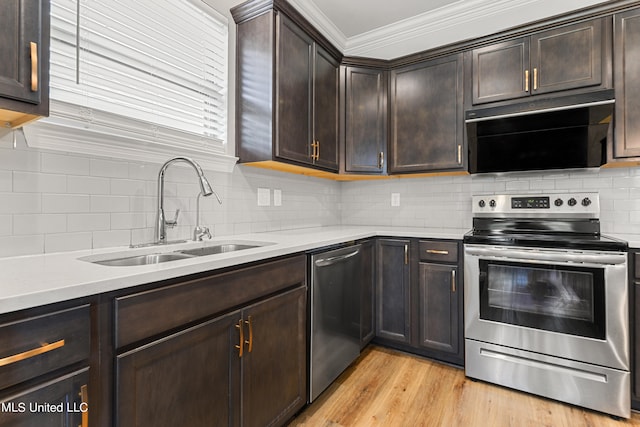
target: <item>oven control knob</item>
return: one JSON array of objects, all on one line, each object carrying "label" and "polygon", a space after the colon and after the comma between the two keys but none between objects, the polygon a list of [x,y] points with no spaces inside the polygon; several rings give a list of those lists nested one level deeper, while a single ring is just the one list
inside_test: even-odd
[{"label": "oven control knob", "polygon": [[586,207],[588,206],[592,203],[590,199],[588,198],[584,198],[581,203],[583,207],[584,206]]},{"label": "oven control knob", "polygon": [[555,206],[559,207],[563,205],[563,200],[559,198],[554,201]]},{"label": "oven control knob", "polygon": [[574,206],[578,203],[577,202],[575,198],[570,198],[568,201],[568,205],[570,206]]},{"label": "oven control knob", "polygon": [[496,208],[496,201],[492,199],[489,203],[490,207],[494,208],[495,206]]},{"label": "oven control knob", "polygon": [[480,208],[484,208],[486,204],[485,201],[481,199],[478,204]]}]

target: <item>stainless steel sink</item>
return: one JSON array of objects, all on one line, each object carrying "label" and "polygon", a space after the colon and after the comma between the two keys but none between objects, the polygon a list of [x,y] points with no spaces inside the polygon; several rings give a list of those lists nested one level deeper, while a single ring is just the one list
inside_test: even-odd
[{"label": "stainless steel sink", "polygon": [[274,244],[270,242],[235,242],[237,243],[228,242],[214,245],[198,247],[197,248],[180,250],[169,252],[140,255],[126,256],[122,253],[118,254],[115,258],[104,258],[104,255],[97,259],[93,256],[90,257],[80,258],[81,260],[107,266],[138,266],[155,264],[203,256],[219,254],[254,248]]},{"label": "stainless steel sink", "polygon": [[179,253],[184,254],[195,256],[203,256],[224,253],[254,248],[261,245],[228,243],[226,244],[222,244],[197,248],[193,249],[183,250],[179,251]]},{"label": "stainless steel sink", "polygon": [[135,266],[155,264],[172,261],[191,258],[194,256],[182,253],[172,252],[170,253],[165,253],[141,255],[128,257],[95,261],[92,263],[108,266]]}]

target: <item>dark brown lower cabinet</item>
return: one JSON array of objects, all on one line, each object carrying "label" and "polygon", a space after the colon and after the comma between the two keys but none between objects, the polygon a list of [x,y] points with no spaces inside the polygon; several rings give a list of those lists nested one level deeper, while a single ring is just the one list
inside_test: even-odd
[{"label": "dark brown lower cabinet", "polygon": [[457,354],[459,350],[459,338],[458,311],[459,296],[457,280],[458,267],[454,266],[420,262],[419,267],[419,299],[420,303],[419,326],[420,346],[426,348],[437,351]]},{"label": "dark brown lower cabinet", "polygon": [[188,425],[197,426],[254,426],[281,425],[306,403],[306,286],[289,291],[127,352],[117,357],[116,416],[118,426],[168,426]]},{"label": "dark brown lower cabinet", "polygon": [[376,314],[377,318],[375,342],[458,365],[464,365],[463,350],[463,305],[460,249],[462,244],[458,241],[452,240],[385,239],[378,239],[377,245]]},{"label": "dark brown lower cabinet", "polygon": [[90,408],[86,399],[86,392],[89,379],[89,369],[85,368],[41,384],[22,392],[2,399],[0,410],[0,427],[82,427],[88,426],[88,417]]},{"label": "dark brown lower cabinet", "polygon": [[376,248],[377,266],[376,293],[376,337],[393,342],[407,344],[411,344],[411,288],[409,255],[410,239],[378,239]]},{"label": "dark brown lower cabinet", "polygon": [[629,269],[631,272],[631,279],[629,284],[630,300],[629,306],[630,318],[631,350],[631,403],[632,409],[640,410],[640,327],[638,326],[640,323],[640,252],[633,251],[629,258]]},{"label": "dark brown lower cabinet", "polygon": [[360,334],[360,340],[361,348],[364,348],[375,336],[375,267],[376,263],[375,254],[375,240],[368,240],[360,243],[362,255],[361,290],[362,294],[361,301],[361,314],[360,323],[361,327]]},{"label": "dark brown lower cabinet", "polygon": [[237,404],[238,381],[240,369],[240,360],[233,346],[237,333],[234,327],[241,317],[238,311],[133,350],[118,357],[116,362],[117,378],[116,418],[118,426],[154,426],[203,425],[217,426],[238,425],[240,408]]}]

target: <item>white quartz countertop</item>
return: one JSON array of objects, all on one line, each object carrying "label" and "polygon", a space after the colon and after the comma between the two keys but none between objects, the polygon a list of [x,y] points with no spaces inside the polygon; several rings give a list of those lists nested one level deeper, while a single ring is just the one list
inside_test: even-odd
[{"label": "white quartz countertop", "polygon": [[[354,240],[378,236],[447,239],[461,239],[467,230],[363,226],[332,226],[218,237],[204,242],[196,242],[140,248],[112,248],[4,258],[0,258],[0,314],[37,306],[123,289],[134,286],[202,272],[209,271],[311,250]],[[218,244],[228,242],[246,242],[266,245],[238,251],[141,266],[107,266],[93,263],[79,258],[95,260],[174,251]]]}]

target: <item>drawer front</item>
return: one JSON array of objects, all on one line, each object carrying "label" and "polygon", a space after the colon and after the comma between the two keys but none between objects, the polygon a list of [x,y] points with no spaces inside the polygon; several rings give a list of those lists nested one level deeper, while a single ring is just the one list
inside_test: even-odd
[{"label": "drawer front", "polygon": [[39,376],[48,372],[83,361],[88,361],[90,352],[90,332],[91,318],[89,304],[78,307],[9,323],[0,324],[0,389],[8,387]]},{"label": "drawer front", "polygon": [[301,255],[255,266],[150,290],[122,297],[116,298],[116,348],[133,343],[220,313],[283,289],[306,282],[306,255]]},{"label": "drawer front", "polygon": [[458,242],[454,241],[420,240],[419,245],[420,261],[443,262],[449,262],[456,263],[458,260]]}]

